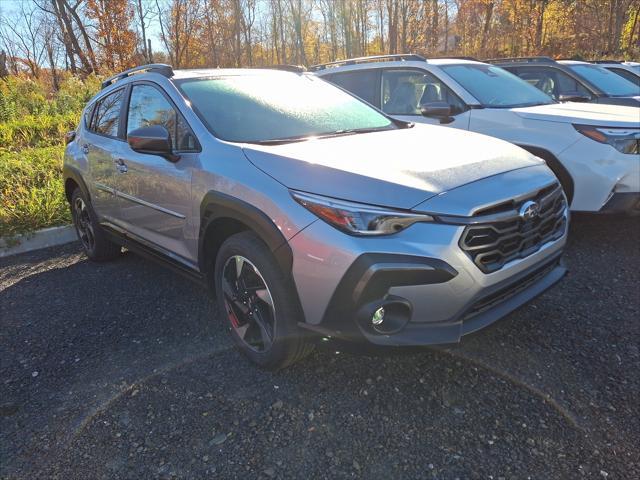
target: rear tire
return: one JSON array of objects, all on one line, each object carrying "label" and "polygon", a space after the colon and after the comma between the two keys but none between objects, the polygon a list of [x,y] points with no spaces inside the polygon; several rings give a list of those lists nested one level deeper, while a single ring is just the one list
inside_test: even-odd
[{"label": "rear tire", "polygon": [[80,188],[76,188],[72,194],[70,208],[75,229],[84,251],[88,258],[93,261],[99,262],[111,260],[117,258],[121,252],[121,246],[111,241],[101,227],[91,206]]},{"label": "rear tire", "polygon": [[301,315],[294,284],[290,278],[282,272],[270,250],[253,232],[245,231],[231,236],[223,243],[218,252],[214,272],[216,299],[219,311],[224,314],[224,321],[237,348],[253,362],[263,368],[276,371],[300,360],[312,352],[313,346],[306,340],[305,335],[297,325]]}]

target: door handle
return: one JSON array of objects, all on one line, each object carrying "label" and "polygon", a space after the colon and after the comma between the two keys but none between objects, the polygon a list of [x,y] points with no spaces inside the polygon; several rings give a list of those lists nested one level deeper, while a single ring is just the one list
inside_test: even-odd
[{"label": "door handle", "polygon": [[89,145],[87,144],[83,144],[81,148],[82,148],[82,152],[85,154],[88,154],[89,152]]},{"label": "door handle", "polygon": [[125,173],[129,170],[126,164],[122,158],[119,158],[114,161],[116,168],[117,169],[119,173]]}]

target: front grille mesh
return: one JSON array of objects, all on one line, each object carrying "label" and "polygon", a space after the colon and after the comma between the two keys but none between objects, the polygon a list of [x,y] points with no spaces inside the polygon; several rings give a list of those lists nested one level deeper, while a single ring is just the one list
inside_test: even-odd
[{"label": "front grille mesh", "polygon": [[[565,213],[566,201],[561,188],[557,183],[539,191],[529,197],[518,201],[498,205],[477,213],[476,216],[492,215],[497,212],[504,213],[513,211],[513,215],[507,215],[504,220],[488,222],[480,222],[466,227],[460,239],[460,246],[472,259],[479,269],[485,273],[489,273],[497,271],[510,261],[528,256],[534,253],[547,243],[558,239],[563,235],[567,227]],[[535,201],[539,206],[539,215],[531,220],[523,220],[518,214],[520,207],[528,201]]]}]

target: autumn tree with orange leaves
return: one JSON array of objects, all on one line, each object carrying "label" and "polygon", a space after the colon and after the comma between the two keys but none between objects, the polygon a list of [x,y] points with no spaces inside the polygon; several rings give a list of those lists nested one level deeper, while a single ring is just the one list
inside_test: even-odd
[{"label": "autumn tree with orange leaves", "polygon": [[307,65],[348,57],[388,53],[414,52],[429,56],[459,55],[486,58],[508,56],[546,55],[554,57],[590,59],[640,59],[640,0],[24,0],[18,9],[8,13],[0,8],[0,76],[16,72],[38,77],[44,69],[54,73],[65,69],[84,76],[92,73],[105,74],[152,61],[166,61],[176,68],[199,67],[257,66],[290,63]]},{"label": "autumn tree with orange leaves", "polygon": [[87,0],[86,9],[87,18],[95,22],[96,40],[99,46],[98,53],[98,61],[110,71],[121,70],[132,67],[135,63],[134,59],[137,42],[136,33],[132,30],[131,25],[134,14],[134,9],[130,0]]}]

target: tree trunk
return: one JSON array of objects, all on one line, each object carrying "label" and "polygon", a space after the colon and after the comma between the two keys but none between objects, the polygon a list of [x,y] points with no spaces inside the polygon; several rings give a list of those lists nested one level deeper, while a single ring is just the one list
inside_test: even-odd
[{"label": "tree trunk", "polygon": [[397,54],[397,48],[398,32],[397,28],[398,20],[398,7],[397,0],[387,0],[388,22],[388,32],[389,54]]},{"label": "tree trunk", "polygon": [[7,55],[5,51],[0,51],[0,78],[4,78],[8,76],[9,73],[7,67]]},{"label": "tree trunk", "polygon": [[480,51],[482,55],[484,55],[490,29],[494,6],[494,2],[492,1],[486,4],[485,19],[481,38]]},{"label": "tree trunk", "polygon": [[[89,58],[90,63],[88,65],[91,69],[88,71],[93,71],[94,73],[98,73],[98,67],[92,46],[91,41],[87,33],[85,26],[83,22],[78,15],[75,8],[71,8],[68,3],[68,0],[58,0],[64,2],[71,15],[75,21],[78,28],[83,38],[87,51]],[[86,65],[86,56],[84,62]],[[80,48],[78,43],[78,49]]]},{"label": "tree trunk", "polygon": [[146,34],[146,29],[142,4],[142,0],[137,0],[137,11],[140,23],[141,32],[142,38],[143,51],[143,55],[147,63],[151,63],[152,61],[151,59],[150,48],[147,41]]},{"label": "tree trunk", "polygon": [[71,40],[71,36],[67,30],[66,26],[66,22],[63,21],[63,12],[61,12],[57,0],[51,0],[54,15],[62,36],[63,44],[65,48],[66,58],[67,64],[65,65],[66,69],[70,70],[73,74],[77,74],[77,68],[75,60],[75,55],[72,41]]}]

